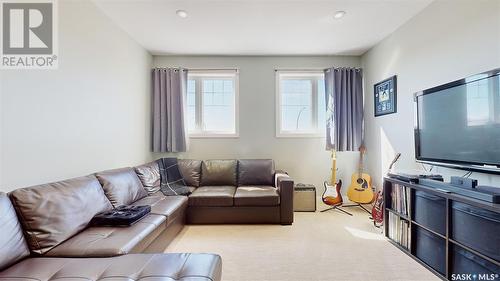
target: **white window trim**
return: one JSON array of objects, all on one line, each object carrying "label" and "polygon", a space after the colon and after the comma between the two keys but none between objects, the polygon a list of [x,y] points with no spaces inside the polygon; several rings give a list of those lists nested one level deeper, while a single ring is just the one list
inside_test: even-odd
[{"label": "white window trim", "polygon": [[[321,78],[325,77],[323,71],[315,70],[275,70],[275,94],[276,98],[275,101],[276,105],[275,110],[275,115],[276,122],[275,126],[276,130],[276,138],[324,138],[326,134],[324,129],[316,125],[317,129],[313,131],[285,131],[281,130],[281,119],[282,115],[281,108],[281,89],[280,76],[296,77],[298,79],[303,78],[310,79],[312,75]],[[317,97],[318,99],[317,90],[317,84],[313,82],[312,94],[313,92],[312,99],[313,99],[312,106],[313,110],[312,111],[313,116],[317,116]],[[317,123],[317,117],[312,119],[313,123]],[[305,73],[308,76],[304,76]]]},{"label": "white window trim", "polygon": [[[230,69],[189,69],[188,74],[188,81],[190,77],[207,77],[211,78],[224,77],[234,77],[235,105],[234,104],[235,131],[234,133],[230,133],[222,131],[204,131],[206,130],[189,131],[188,134],[190,138],[239,138],[239,71],[235,67]],[[201,86],[200,79],[195,79],[196,87],[196,98],[200,100],[200,106],[195,106],[196,110],[196,121],[197,127],[201,126],[202,119],[203,113],[203,108],[202,103],[203,95],[201,95]]]}]

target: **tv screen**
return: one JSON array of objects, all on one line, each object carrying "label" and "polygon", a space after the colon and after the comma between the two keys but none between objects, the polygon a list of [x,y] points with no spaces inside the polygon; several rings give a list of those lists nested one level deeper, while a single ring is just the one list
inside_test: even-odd
[{"label": "tv screen", "polygon": [[426,90],[416,94],[417,116],[417,122],[415,132],[416,156],[417,160],[446,164],[452,164],[457,165],[461,168],[485,166],[493,169],[500,168],[500,68],[489,72],[480,74]]}]

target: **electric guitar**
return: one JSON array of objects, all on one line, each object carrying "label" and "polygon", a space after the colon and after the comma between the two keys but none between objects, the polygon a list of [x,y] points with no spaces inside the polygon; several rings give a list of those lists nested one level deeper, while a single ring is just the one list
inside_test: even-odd
[{"label": "electric guitar", "polygon": [[329,184],[326,180],[324,183],[324,187],[325,189],[322,195],[322,201],[327,205],[334,206],[342,204],[343,200],[341,194],[341,188],[342,182],[340,179],[337,183],[336,176],[336,159],[335,150],[332,150],[331,159],[332,157],[332,166],[330,182]]},{"label": "electric guitar", "polygon": [[372,189],[371,176],[363,172],[363,162],[364,154],[366,150],[363,144],[359,149],[360,153],[360,157],[358,169],[358,172],[353,174],[351,178],[351,183],[348,190],[347,195],[350,201],[361,204],[371,203],[374,199],[374,193]]},{"label": "electric guitar", "polygon": [[[384,206],[383,191],[379,190],[376,195],[375,201],[374,205],[372,209],[372,216],[373,222],[376,227],[380,227],[383,223],[384,215],[384,211],[383,204]],[[388,172],[392,170],[393,165],[397,162],[401,155],[401,153],[397,153],[394,158],[390,164],[388,171]]]},{"label": "electric guitar", "polygon": [[384,215],[383,204],[383,194],[381,190],[379,190],[376,194],[373,207],[371,213],[374,225],[374,226],[379,227],[383,224]]}]

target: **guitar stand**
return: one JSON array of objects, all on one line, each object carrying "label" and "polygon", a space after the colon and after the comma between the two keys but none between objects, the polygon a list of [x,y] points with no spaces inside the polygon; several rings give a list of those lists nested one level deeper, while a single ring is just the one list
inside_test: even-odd
[{"label": "guitar stand", "polygon": [[337,210],[342,212],[348,215],[353,216],[352,213],[350,213],[346,211],[341,208],[342,205],[338,204],[340,205],[336,205],[332,207],[328,208],[324,210],[319,211],[322,212],[324,212],[332,210]]},{"label": "guitar stand", "polygon": [[369,214],[371,215],[371,212],[362,205],[358,203],[357,204],[349,205],[344,205],[342,206],[346,208],[349,207],[359,207],[365,211]]}]

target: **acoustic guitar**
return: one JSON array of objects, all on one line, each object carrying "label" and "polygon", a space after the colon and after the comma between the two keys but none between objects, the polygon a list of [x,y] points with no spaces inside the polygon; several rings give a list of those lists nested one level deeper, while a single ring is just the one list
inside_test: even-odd
[{"label": "acoustic guitar", "polygon": [[365,204],[370,203],[374,200],[374,193],[372,189],[371,176],[363,172],[363,162],[364,154],[366,150],[364,146],[359,147],[360,157],[358,169],[358,172],[354,173],[351,178],[351,183],[348,189],[347,195],[350,201],[361,204]]},{"label": "acoustic guitar", "polygon": [[324,187],[325,189],[322,195],[322,201],[326,204],[332,206],[336,206],[342,204],[343,200],[341,194],[341,188],[342,182],[340,179],[337,183],[336,176],[336,157],[335,150],[332,150],[331,159],[332,157],[332,165],[330,183],[326,181],[324,183]]}]

